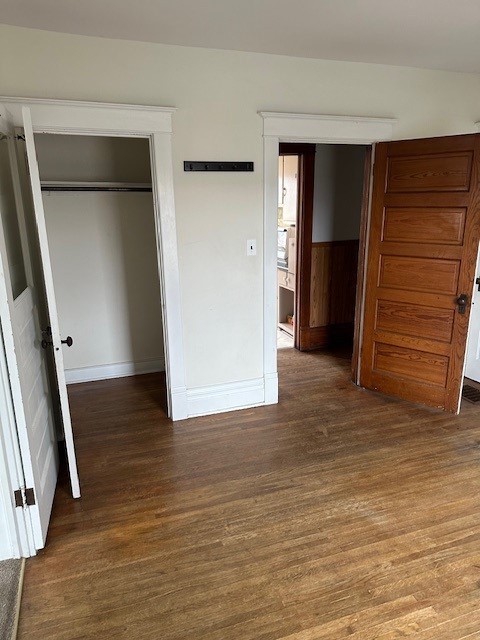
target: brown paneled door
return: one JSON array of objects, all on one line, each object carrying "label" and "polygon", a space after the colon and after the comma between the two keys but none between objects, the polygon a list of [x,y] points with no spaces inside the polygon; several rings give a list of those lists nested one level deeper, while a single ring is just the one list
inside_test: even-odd
[{"label": "brown paneled door", "polygon": [[470,306],[480,234],[480,134],[382,143],[376,145],[370,223],[367,245],[366,287],[361,352],[360,384],[369,389],[454,412],[458,412],[463,373]]}]

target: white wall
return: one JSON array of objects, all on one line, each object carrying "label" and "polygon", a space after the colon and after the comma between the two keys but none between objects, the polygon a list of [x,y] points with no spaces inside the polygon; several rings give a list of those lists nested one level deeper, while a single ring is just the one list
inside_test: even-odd
[{"label": "white wall", "polygon": [[337,145],[317,144],[316,148],[312,242],[326,242],[357,239],[359,238],[364,171],[365,153],[365,147],[353,145]]},{"label": "white wall", "polygon": [[[475,131],[474,122],[480,119],[480,76],[375,65],[301,59],[270,55],[197,49],[76,36],[2,26],[0,33],[0,84],[3,94],[175,106],[173,146],[175,191],[183,313],[185,324],[186,370],[188,388],[261,377],[263,373],[263,315],[262,252],[263,217],[262,122],[258,110],[395,117],[399,120],[395,130],[395,138],[450,134]],[[252,160],[256,164],[254,173],[183,173],[183,160]],[[257,238],[258,256],[246,257],[246,238]]]},{"label": "white wall", "polygon": [[150,193],[48,193],[44,194],[45,213],[58,307],[60,328],[63,336],[71,335],[74,340],[73,347],[64,349],[64,359],[68,377],[68,371],[86,367],[95,367],[116,363],[137,363],[139,370],[149,362],[158,363],[163,357],[163,347],[160,293],[156,260],[152,197]]},{"label": "white wall", "polygon": [[[104,365],[134,363],[137,371],[163,369],[163,337],[152,194],[135,192],[46,192],[43,197],[61,333],[65,337],[70,334],[74,339],[73,347],[63,349],[67,381],[112,375],[117,371],[129,371],[130,367],[119,369]],[[37,135],[37,150],[41,180],[59,180],[149,182],[149,152],[147,140],[136,140],[89,137]]]}]

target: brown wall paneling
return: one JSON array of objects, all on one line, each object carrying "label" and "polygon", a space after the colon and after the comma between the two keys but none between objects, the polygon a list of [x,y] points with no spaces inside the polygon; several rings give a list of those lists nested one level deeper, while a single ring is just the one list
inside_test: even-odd
[{"label": "brown wall paneling", "polygon": [[341,341],[351,342],[353,334],[353,324],[355,309],[358,251],[358,240],[325,242],[312,244],[310,296],[310,306],[309,325],[307,333],[309,349],[319,348]]}]

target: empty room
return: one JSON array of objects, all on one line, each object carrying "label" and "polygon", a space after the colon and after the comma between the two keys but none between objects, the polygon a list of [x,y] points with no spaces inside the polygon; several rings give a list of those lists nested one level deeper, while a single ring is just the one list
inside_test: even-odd
[{"label": "empty room", "polygon": [[389,640],[411,636],[423,640],[480,639],[480,39],[480,6],[470,0],[381,1],[261,0],[251,4],[202,0],[58,3],[51,0],[0,0],[0,636],[3,640],[158,640]]}]

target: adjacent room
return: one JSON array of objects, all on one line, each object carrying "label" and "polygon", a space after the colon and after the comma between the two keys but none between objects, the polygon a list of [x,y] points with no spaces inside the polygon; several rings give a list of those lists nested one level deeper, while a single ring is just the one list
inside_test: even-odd
[{"label": "adjacent room", "polygon": [[363,212],[370,168],[370,147],[363,145],[305,144],[301,145],[284,143],[280,147],[279,165],[278,236],[277,270],[278,278],[278,322],[277,345],[279,350],[291,348],[301,351],[336,349],[340,358],[352,358],[359,261],[359,242]]}]

